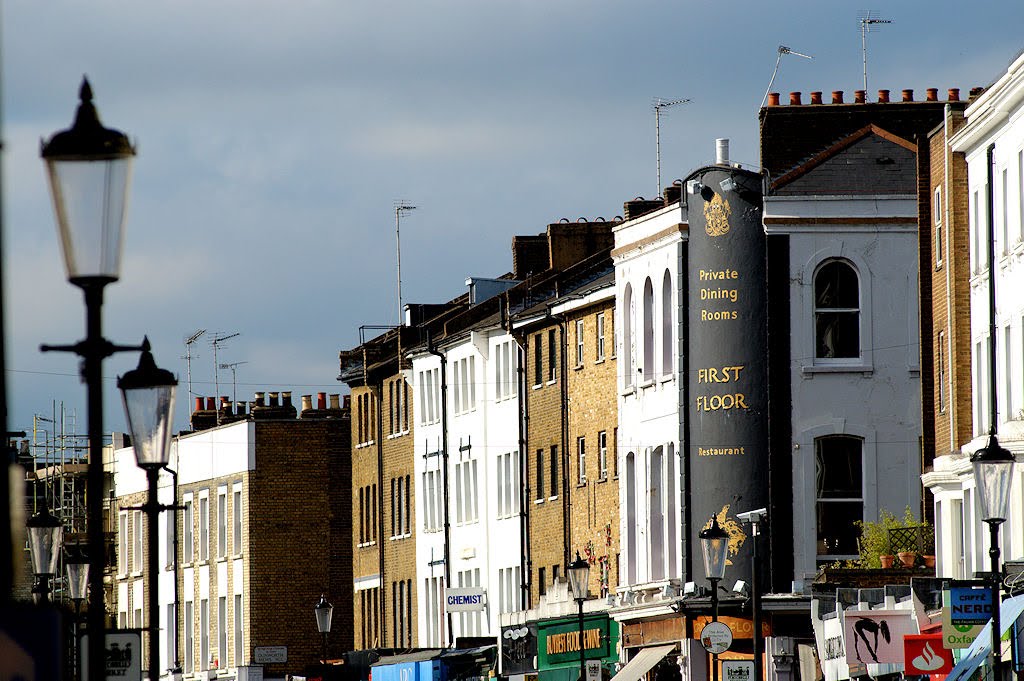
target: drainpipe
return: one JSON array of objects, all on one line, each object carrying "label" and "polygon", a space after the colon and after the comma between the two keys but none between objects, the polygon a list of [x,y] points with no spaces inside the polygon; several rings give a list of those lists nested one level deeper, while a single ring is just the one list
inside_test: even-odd
[{"label": "drainpipe", "polygon": [[383,378],[380,383],[371,386],[366,382],[371,394],[375,421],[374,425],[376,445],[378,474],[378,532],[379,542],[378,555],[381,595],[380,601],[381,635],[381,642],[386,641],[387,631],[386,609],[387,593],[385,575],[385,565],[384,548],[387,543],[384,539],[384,499],[385,493],[383,464],[383,438],[381,408],[380,410]]},{"label": "drainpipe", "polygon": [[559,358],[561,450],[563,529],[563,566],[567,566],[571,561],[571,549],[572,536],[570,523],[571,517],[571,508],[569,498],[569,463],[568,404],[567,367],[566,321],[564,316],[552,313],[549,306],[548,311],[548,317],[556,322],[559,330],[560,346]]},{"label": "drainpipe", "polygon": [[[444,567],[445,589],[449,588],[451,584],[450,538],[451,536],[449,502],[449,461],[448,436],[446,355],[438,350],[433,345],[429,330],[426,333],[427,352],[440,358],[441,394],[441,407],[443,491],[444,521],[443,525],[444,541]],[[452,635],[453,623],[453,615],[447,611],[446,618],[447,647],[452,648],[454,644]]]},{"label": "drainpipe", "polygon": [[182,668],[179,656],[180,644],[180,624],[181,620],[180,607],[179,572],[180,568],[179,556],[178,512],[181,507],[178,500],[178,472],[165,465],[162,467],[172,475],[173,483],[173,497],[174,501],[171,509],[174,515],[173,557],[174,585],[175,640],[174,660],[170,672],[174,674],[180,674]]},{"label": "drainpipe", "polygon": [[[517,362],[516,379],[517,383],[518,423],[518,439],[520,455],[521,504],[520,511],[521,567],[522,582],[520,586],[523,596],[520,601],[527,610],[533,607],[532,600],[532,575],[533,567],[531,545],[531,530],[529,510],[532,506],[532,488],[530,484],[529,474],[529,396],[526,384],[525,360],[528,355],[528,336],[524,334],[516,334],[512,326],[510,318],[506,314],[504,327],[507,333],[512,336],[516,343]],[[508,293],[506,292],[506,311],[508,308]]]}]

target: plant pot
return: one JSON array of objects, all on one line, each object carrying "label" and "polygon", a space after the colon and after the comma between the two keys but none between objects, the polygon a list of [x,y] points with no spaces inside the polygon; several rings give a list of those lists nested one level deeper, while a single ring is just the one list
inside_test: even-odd
[{"label": "plant pot", "polygon": [[880,563],[882,568],[892,568],[895,560],[895,556],[890,554],[883,554],[879,556]]},{"label": "plant pot", "polygon": [[898,556],[901,563],[903,567],[913,567],[916,559],[916,553],[911,551],[905,552],[898,552],[897,556]]},{"label": "plant pot", "polygon": [[935,559],[936,559],[935,555],[925,554],[921,556],[922,558],[924,566],[928,568],[935,568]]}]

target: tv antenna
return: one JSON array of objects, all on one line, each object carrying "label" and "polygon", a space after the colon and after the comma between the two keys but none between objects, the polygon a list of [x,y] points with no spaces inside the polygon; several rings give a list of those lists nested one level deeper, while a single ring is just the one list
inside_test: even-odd
[{"label": "tv antenna", "polygon": [[[226,341],[240,335],[240,333],[236,332],[228,334],[217,332],[213,334],[211,342],[214,352],[215,384],[215,394],[217,401],[220,398],[218,365],[218,347]],[[217,423],[220,424],[220,410],[218,405],[217,412]]]},{"label": "tv antenna", "polygon": [[765,105],[766,101],[778,72],[782,56],[785,54],[789,54],[810,60],[814,58],[809,55],[797,52],[784,45],[779,45],[777,50],[778,54],[774,70],[770,81],[765,93],[761,105],[762,109]]},{"label": "tv antenna", "polygon": [[867,63],[867,51],[866,36],[871,31],[873,26],[894,23],[888,19],[883,19],[873,15],[873,10],[862,11],[859,19],[862,44],[863,68],[863,87],[866,93],[868,86]]},{"label": "tv antenna", "polygon": [[191,409],[192,399],[191,365],[192,351],[192,345],[202,336],[206,333],[206,329],[198,329],[185,340],[186,349],[187,377],[189,397],[188,403]]},{"label": "tv antenna", "polygon": [[402,325],[403,312],[402,293],[401,264],[400,229],[400,221],[402,215],[417,209],[417,206],[409,204],[402,200],[397,200],[394,205],[396,228],[397,270],[397,276],[398,326]]},{"label": "tv antenna", "polygon": [[661,110],[669,108],[673,106],[689,103],[691,99],[680,99],[668,100],[657,96],[653,101],[653,107],[655,112],[656,130],[656,152],[657,174],[657,190],[654,197],[659,197],[662,191],[661,168],[660,143],[660,122]]},{"label": "tv antenna", "polygon": [[232,401],[237,402],[236,368],[249,362],[245,361],[238,361],[240,362],[228,363],[223,363],[219,364],[219,368],[224,369],[230,369],[232,374],[232,383],[233,387],[232,394]]}]

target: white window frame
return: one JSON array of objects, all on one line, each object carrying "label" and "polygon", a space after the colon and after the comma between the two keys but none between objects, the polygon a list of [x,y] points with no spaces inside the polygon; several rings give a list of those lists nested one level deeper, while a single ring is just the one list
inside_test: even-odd
[{"label": "white window frame", "polygon": [[227,486],[218,487],[217,500],[217,559],[226,558],[228,548],[227,509],[228,504],[227,497]]},{"label": "white window frame", "polygon": [[199,501],[199,555],[198,557],[200,562],[205,562],[209,560],[209,495],[207,490],[200,492]]},{"label": "white window frame", "polygon": [[132,574],[142,574],[144,561],[142,512],[139,510],[132,511],[132,531],[133,541]]},{"label": "white window frame", "polygon": [[942,186],[937,186],[934,191],[933,206],[933,216],[935,239],[934,238],[935,254],[935,266],[937,270],[942,267],[944,258],[944,241],[942,237],[943,212],[942,205]]},{"label": "white window frame", "polygon": [[605,360],[605,312],[599,312],[596,316],[596,320],[595,324],[596,328],[596,357],[595,364]]},{"label": "white window frame", "polygon": [[575,324],[576,338],[576,367],[582,367],[584,363],[585,348],[584,343],[584,319],[578,319]]},{"label": "white window frame", "polygon": [[242,554],[243,524],[244,519],[243,496],[243,487],[242,483],[234,483],[232,490],[232,518],[233,522],[232,533],[232,544],[233,554],[237,556]]},{"label": "white window frame", "polygon": [[586,443],[585,436],[579,436],[577,439],[577,448],[578,484],[583,485],[587,484],[586,467]]},{"label": "white window frame", "polygon": [[608,476],[608,466],[607,431],[600,431],[598,434],[598,466],[599,480],[606,480]]},{"label": "white window frame", "polygon": [[189,564],[193,562],[195,554],[194,547],[194,513],[195,509],[193,497],[189,494],[183,498],[182,525],[183,525],[182,534],[182,563]]}]

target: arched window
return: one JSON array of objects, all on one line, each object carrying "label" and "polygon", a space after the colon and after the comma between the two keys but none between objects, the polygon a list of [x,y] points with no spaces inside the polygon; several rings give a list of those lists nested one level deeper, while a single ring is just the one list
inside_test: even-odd
[{"label": "arched window", "polygon": [[649,505],[648,512],[649,542],[650,546],[649,577],[653,582],[665,578],[665,551],[667,547],[664,536],[664,527],[663,446],[658,446],[650,454],[650,481],[647,495]]},{"label": "arched window", "polygon": [[643,381],[653,380],[654,376],[654,311],[653,288],[652,281],[648,277],[645,282],[643,297]]},{"label": "arched window", "polygon": [[831,260],[820,266],[814,278],[815,359],[838,359],[857,358],[861,356],[860,327],[860,296],[858,275],[849,262],[841,260]]},{"label": "arched window", "polygon": [[816,536],[818,560],[850,559],[858,556],[857,540],[858,536],[857,521],[863,520],[863,484],[862,439],[850,436],[834,435],[815,439]]},{"label": "arched window", "polygon": [[662,335],[661,352],[662,356],[661,367],[663,377],[671,375],[674,368],[673,345],[673,306],[672,285],[670,273],[667,269],[664,274],[662,288],[662,310],[661,319]]},{"label": "arched window", "polygon": [[625,458],[626,476],[625,486],[626,498],[625,509],[626,557],[625,561],[627,574],[625,576],[626,584],[637,584],[637,542],[636,493],[636,475],[635,452],[628,452]]},{"label": "arched window", "polygon": [[633,367],[634,348],[633,331],[634,305],[631,285],[627,283],[624,291],[623,318],[623,345],[622,352],[624,379],[624,386],[628,388],[634,384]]}]

